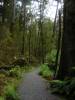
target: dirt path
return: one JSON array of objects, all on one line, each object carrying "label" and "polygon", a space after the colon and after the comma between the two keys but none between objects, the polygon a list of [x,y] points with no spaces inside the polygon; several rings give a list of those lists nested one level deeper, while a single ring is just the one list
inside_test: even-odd
[{"label": "dirt path", "polygon": [[20,95],[21,100],[62,100],[56,96],[52,95],[49,90],[48,87],[49,86],[48,82],[38,75],[38,69],[37,71],[33,71],[29,73],[24,75],[22,83],[20,85],[18,90]]}]

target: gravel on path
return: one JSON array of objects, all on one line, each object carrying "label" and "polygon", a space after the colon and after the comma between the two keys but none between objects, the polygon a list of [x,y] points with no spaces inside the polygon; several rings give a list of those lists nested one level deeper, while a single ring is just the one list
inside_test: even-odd
[{"label": "gravel on path", "polygon": [[38,69],[37,69],[33,71],[28,73],[23,76],[23,80],[22,80],[18,89],[18,91],[20,95],[20,100],[62,100],[60,98],[50,93],[50,91],[48,87],[49,87],[49,85],[48,81],[47,81],[40,76],[38,74]]}]

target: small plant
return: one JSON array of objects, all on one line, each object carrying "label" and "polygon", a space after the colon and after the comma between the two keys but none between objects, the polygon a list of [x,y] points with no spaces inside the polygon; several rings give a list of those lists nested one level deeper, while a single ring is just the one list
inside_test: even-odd
[{"label": "small plant", "polygon": [[19,100],[18,94],[16,93],[16,89],[14,85],[13,84],[11,85],[8,84],[5,88],[5,100]]},{"label": "small plant", "polygon": [[50,54],[49,52],[46,56],[46,62],[50,64],[54,63],[56,58],[56,53],[57,53],[56,49],[53,49]]},{"label": "small plant", "polygon": [[4,87],[7,83],[7,80],[5,74],[2,74],[1,72],[0,77],[0,96],[3,95],[4,91],[3,92]]},{"label": "small plant", "polygon": [[20,77],[21,72],[19,66],[18,68],[14,68],[9,71],[9,76],[12,77]]},{"label": "small plant", "polygon": [[39,74],[46,78],[50,78],[49,79],[53,77],[53,71],[49,69],[49,68],[46,64],[42,64],[44,65],[41,65]]},{"label": "small plant", "polygon": [[60,94],[63,94],[64,92],[63,86],[64,87],[65,86],[65,82],[60,80],[52,80],[51,82],[50,80],[50,85],[52,89],[52,91],[50,92],[58,94],[56,93]]},{"label": "small plant", "polygon": [[0,96],[0,100],[5,100],[4,97]]},{"label": "small plant", "polygon": [[74,100],[75,96],[75,78],[71,78],[73,79],[63,80],[65,81],[56,80],[50,81],[50,85],[52,89],[52,93],[54,93],[64,95],[69,99],[67,100]]}]

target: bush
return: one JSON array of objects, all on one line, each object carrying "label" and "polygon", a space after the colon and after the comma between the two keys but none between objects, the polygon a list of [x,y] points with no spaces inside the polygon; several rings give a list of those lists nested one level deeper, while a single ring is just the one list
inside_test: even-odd
[{"label": "bush", "polygon": [[64,92],[63,87],[65,86],[65,82],[60,80],[52,80],[51,82],[50,80],[50,85],[52,89],[53,90],[50,92],[55,93],[63,94]]},{"label": "bush", "polygon": [[0,96],[0,100],[5,100],[4,97]]},{"label": "bush", "polygon": [[49,79],[53,77],[53,70],[52,72],[46,64],[42,64],[44,65],[41,65],[39,74],[46,78],[50,78]]},{"label": "bush", "polygon": [[4,87],[7,83],[7,79],[4,73],[3,75],[1,72],[0,77],[0,96],[3,95],[4,91],[3,92]]},{"label": "bush", "polygon": [[50,81],[50,85],[52,88],[52,93],[64,94],[68,99],[69,100],[74,100],[75,96],[75,78],[73,78],[71,79],[62,81],[58,80],[56,80]]},{"label": "bush", "polygon": [[49,52],[46,56],[46,62],[50,64],[54,63],[56,58],[56,52],[57,52],[55,48],[54,50],[52,50],[50,54]]},{"label": "bush", "polygon": [[21,72],[19,67],[15,68],[12,68],[9,72],[9,76],[12,77],[20,77]]},{"label": "bush", "polygon": [[11,85],[8,84],[5,88],[5,100],[19,100],[18,94],[16,93],[16,89],[14,85],[13,84]]}]

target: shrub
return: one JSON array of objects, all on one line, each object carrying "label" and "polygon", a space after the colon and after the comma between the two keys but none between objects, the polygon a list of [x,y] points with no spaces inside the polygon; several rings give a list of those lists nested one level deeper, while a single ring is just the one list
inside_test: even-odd
[{"label": "shrub", "polygon": [[4,87],[7,83],[7,77],[6,79],[5,74],[0,74],[0,95],[3,95],[4,91],[3,92]]},{"label": "shrub", "polygon": [[20,77],[21,72],[19,67],[15,68],[12,68],[9,72],[9,76],[12,77]]},{"label": "shrub", "polygon": [[0,100],[5,100],[4,97],[0,96]]},{"label": "shrub", "polygon": [[63,94],[64,91],[63,88],[65,84],[65,82],[60,80],[52,80],[51,82],[50,80],[50,85],[52,89],[53,90],[50,92],[55,93]]},{"label": "shrub", "polygon": [[54,50],[52,50],[50,54],[49,52],[46,56],[46,62],[50,64],[54,63],[56,58],[56,52],[57,52],[55,48]]},{"label": "shrub", "polygon": [[74,100],[75,96],[75,78],[73,78],[71,79],[62,81],[58,80],[56,80],[50,81],[50,85],[52,88],[52,93],[64,94],[69,100]]},{"label": "shrub", "polygon": [[53,70],[52,72],[46,64],[42,64],[44,65],[41,65],[39,74],[46,78],[52,78],[53,76]]},{"label": "shrub", "polygon": [[19,100],[18,94],[16,93],[16,89],[14,85],[13,84],[11,85],[8,84],[5,88],[5,100]]}]

